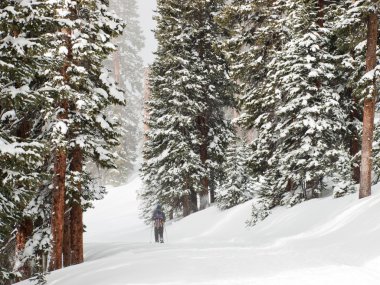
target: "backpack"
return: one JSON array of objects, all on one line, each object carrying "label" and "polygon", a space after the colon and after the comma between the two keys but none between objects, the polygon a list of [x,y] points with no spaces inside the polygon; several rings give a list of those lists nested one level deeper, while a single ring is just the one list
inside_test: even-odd
[{"label": "backpack", "polygon": [[156,212],[154,216],[154,226],[155,228],[159,228],[163,227],[164,223],[164,217],[162,212]]}]

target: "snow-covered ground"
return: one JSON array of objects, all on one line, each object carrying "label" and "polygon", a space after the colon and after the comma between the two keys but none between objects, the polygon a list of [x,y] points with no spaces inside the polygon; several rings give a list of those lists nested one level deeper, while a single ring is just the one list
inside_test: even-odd
[{"label": "snow-covered ground", "polygon": [[88,229],[85,235],[85,263],[51,273],[48,277],[48,285],[111,285],[148,284],[239,285],[302,285],[379,284],[380,276],[380,190],[375,189],[373,196],[358,201],[356,194],[338,199],[329,197],[306,202],[289,209],[285,208],[276,208],[268,218],[253,228],[246,228],[245,223],[250,216],[251,206],[250,201],[244,204],[223,212],[213,207],[167,225],[165,234],[166,244],[154,244],[152,230],[138,218],[138,203],[136,199],[136,191],[142,185],[138,177],[125,186],[111,189],[104,200],[97,202],[96,208],[89,211],[84,218]]}]

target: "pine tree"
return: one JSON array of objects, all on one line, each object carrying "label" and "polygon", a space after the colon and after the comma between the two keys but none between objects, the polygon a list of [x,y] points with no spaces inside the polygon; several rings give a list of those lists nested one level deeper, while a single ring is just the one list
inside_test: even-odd
[{"label": "pine tree", "polygon": [[27,207],[38,190],[44,177],[40,171],[43,164],[43,153],[45,149],[45,141],[35,141],[31,135],[35,127],[34,120],[39,114],[39,109],[46,106],[43,96],[38,89],[38,70],[46,63],[41,55],[45,51],[47,27],[46,22],[41,20],[41,16],[49,17],[49,7],[40,2],[30,1],[1,1],[0,6],[0,64],[1,68],[0,77],[0,197],[0,268],[1,272],[0,279],[4,283],[16,278],[22,279],[31,275],[31,267],[27,264],[33,259],[38,267],[38,256],[29,256],[24,254],[28,239],[33,235],[35,230],[32,223],[33,214],[27,212]]},{"label": "pine tree", "polygon": [[151,77],[151,83],[152,95],[149,104],[149,112],[147,141],[144,147],[144,155],[145,161],[142,169],[145,186],[145,193],[154,192],[157,200],[172,210],[183,209],[183,215],[188,215],[194,207],[196,192],[200,197],[200,209],[207,207],[209,194],[210,172],[218,170],[231,134],[231,127],[223,115],[223,107],[230,105],[232,101],[231,90],[231,84],[227,76],[226,63],[223,57],[214,51],[214,46],[222,35],[221,30],[214,20],[213,14],[220,10],[223,1],[194,1],[190,3],[178,3],[174,1],[159,1],[158,9],[156,37],[159,43],[157,58],[152,66]]},{"label": "pine tree", "polygon": [[375,107],[377,98],[376,75],[375,77],[377,62],[377,51],[378,29],[378,15],[377,6],[374,5],[369,7],[368,16],[367,49],[366,58],[366,80],[372,81],[372,85],[368,91],[367,95],[364,99],[363,124],[362,147],[362,153],[361,168],[360,181],[359,198],[363,198],[371,195],[371,191],[372,181],[371,177],[372,173],[372,149],[374,125]]},{"label": "pine tree", "polygon": [[[46,135],[51,136],[53,143],[53,148],[57,150],[59,161],[56,165],[61,167],[62,174],[58,176],[61,180],[54,184],[62,188],[56,200],[53,192],[53,228],[53,254],[50,266],[51,271],[61,267],[63,245],[64,201],[71,206],[70,226],[71,232],[72,264],[83,262],[83,223],[82,218],[83,206],[81,202],[84,190],[90,185],[83,167],[84,159],[90,159],[103,167],[114,167],[111,148],[118,143],[118,134],[115,130],[118,123],[105,115],[105,110],[113,104],[124,104],[124,95],[115,87],[115,83],[109,78],[109,72],[102,67],[102,63],[115,48],[111,42],[113,37],[122,32],[122,26],[119,19],[112,14],[108,12],[108,7],[101,1],[94,0],[84,3],[78,3],[74,1],[67,1],[59,6],[59,13],[56,17],[60,32],[55,34],[56,49],[51,49],[51,55],[60,62],[49,71],[50,80],[45,83],[45,88],[55,91],[49,93],[59,109],[53,109],[50,114],[50,121],[46,127]],[[62,168],[65,164],[70,171],[66,174],[66,167]],[[56,176],[59,169],[55,167],[54,172]]]},{"label": "pine tree", "polygon": [[[6,245],[12,245],[12,233],[16,233],[17,243],[17,256],[5,265],[3,277],[9,279],[17,276],[21,279],[31,276],[27,264],[29,260],[34,260],[34,271],[42,283],[44,266],[50,252],[50,270],[61,268],[63,245],[64,210],[70,212],[71,246],[70,250],[73,254],[69,264],[83,261],[83,229],[82,212],[90,205],[91,201],[100,197],[103,190],[95,185],[83,166],[85,160],[90,159],[105,167],[114,167],[114,158],[111,148],[118,143],[117,122],[105,116],[105,110],[113,104],[124,104],[124,96],[117,88],[108,71],[102,68],[102,63],[115,48],[111,42],[113,38],[121,33],[123,26],[117,17],[109,11],[104,1],[97,0],[78,3],[74,1],[57,2],[29,1],[2,3],[1,42],[5,43],[0,51],[1,63],[5,68],[1,75],[2,90],[0,100],[1,124],[1,156],[7,159],[1,171],[1,185],[6,185],[1,192],[1,203],[7,203],[11,208],[12,216],[8,215],[7,209],[1,207],[1,217],[6,216],[7,228],[1,234],[1,255],[8,249]],[[10,182],[10,169],[21,178],[13,186]],[[40,173],[49,173],[52,177],[41,177]],[[13,208],[12,199],[18,203]]]},{"label": "pine tree", "polygon": [[218,190],[216,200],[219,208],[224,209],[230,208],[247,201],[253,198],[255,193],[255,182],[251,175],[247,162],[249,155],[249,149],[245,143],[241,140],[236,138],[233,143],[231,143],[227,149],[226,156],[226,161],[223,166],[226,173],[225,179]]},{"label": "pine tree", "polygon": [[222,48],[230,61],[233,79],[238,83],[236,91],[238,95],[241,112],[239,124],[248,130],[255,129],[258,137],[249,142],[254,150],[249,162],[255,176],[261,175],[268,167],[267,162],[273,152],[276,139],[273,129],[275,125],[274,111],[274,105],[277,99],[271,84],[272,78],[268,78],[269,66],[276,56],[276,51],[281,50],[283,44],[288,38],[288,31],[284,29],[280,20],[284,12],[284,1],[267,1],[235,0],[224,8],[223,13],[217,18],[228,31],[229,35]]},{"label": "pine tree", "polygon": [[[240,121],[245,127],[257,129],[257,136],[251,143],[253,154],[249,161],[252,172],[258,177],[261,200],[259,209],[254,209],[254,217],[266,217],[270,208],[283,203],[293,204],[305,199],[318,196],[324,187],[323,178],[332,176],[341,182],[346,179],[350,170],[349,157],[342,144],[335,142],[342,142],[347,133],[346,112],[347,105],[341,106],[343,100],[337,84],[337,71],[333,65],[339,60],[332,53],[330,22],[325,24],[325,12],[328,5],[321,1],[295,1],[235,1],[228,6],[220,20],[227,23],[232,21],[233,27],[230,31],[230,37],[224,48],[233,64],[234,77],[240,82],[239,92],[241,100],[242,114]],[[346,192],[351,183],[340,183],[337,192]]]},{"label": "pine tree", "polygon": [[[353,127],[357,142],[356,147],[358,153],[360,149],[359,135],[362,133],[363,108],[364,102],[368,96],[372,92],[375,79],[371,77],[371,73],[367,74],[368,70],[368,48],[367,43],[368,19],[373,9],[374,2],[365,0],[361,1],[352,1],[348,0],[338,4],[336,20],[336,31],[338,35],[344,34],[346,38],[338,41],[339,52],[344,53],[343,60],[346,69],[345,78],[349,78],[347,88],[354,97],[355,104],[352,113],[360,115],[355,117],[354,128]],[[375,128],[373,150],[373,167],[377,174],[379,153],[377,145],[378,137],[378,127],[375,123]],[[359,169],[359,155],[356,155],[356,182],[362,178]],[[368,175],[371,171],[367,171],[367,184],[370,184],[374,182]],[[373,130],[373,125],[368,128]],[[368,144],[365,149],[369,150]],[[367,160],[370,155],[366,154]],[[377,52],[375,47],[374,55]],[[369,141],[365,138],[365,142]],[[365,125],[368,126],[367,122]]]},{"label": "pine tree", "polygon": [[[126,25],[123,34],[115,40],[118,50],[113,54],[113,58],[107,62],[106,67],[112,67],[114,77],[120,88],[124,90],[125,98],[127,105],[122,107],[113,107],[108,113],[118,117],[120,124],[120,130],[121,134],[119,147],[114,148],[118,156],[115,164],[118,168],[105,171],[102,171],[101,176],[105,183],[110,183],[114,185],[119,185],[126,182],[128,178],[135,171],[138,157],[138,152],[141,151],[142,127],[143,86],[142,85],[144,73],[143,59],[141,58],[140,53],[144,45],[144,40],[142,31],[140,27],[137,11],[137,4],[135,0],[119,1],[121,0],[110,1],[110,9],[117,11],[118,16],[122,18]],[[91,172],[96,173],[96,167],[92,166]]]},{"label": "pine tree", "polygon": [[[275,111],[277,140],[274,154],[269,161],[272,169],[277,172],[276,178],[273,182],[274,192],[278,192],[279,198],[284,198],[284,194],[290,190],[287,203],[293,204],[300,200],[319,196],[324,187],[323,178],[337,174],[341,181],[346,172],[343,165],[348,165],[349,158],[341,143],[346,127],[346,115],[339,103],[340,98],[334,88],[335,70],[333,63],[335,59],[329,52],[329,29],[320,24],[319,11],[313,1],[290,1],[286,6],[288,10],[284,19],[284,25],[290,30],[290,41],[286,43],[282,51],[277,55],[277,59],[272,66],[274,71],[273,77],[275,84],[274,89],[277,94],[278,101]],[[271,190],[268,194],[262,192],[263,197],[269,198],[274,194]]]},{"label": "pine tree", "polygon": [[[362,131],[361,123],[363,110],[361,100],[362,95],[360,94],[363,87],[360,82],[361,77],[365,72],[365,47],[364,43],[366,34],[365,13],[361,4],[357,5],[360,1],[356,2],[354,5],[352,1],[343,1],[332,5],[328,12],[329,20],[332,24],[332,30],[334,34],[334,47],[336,56],[340,59],[336,62],[337,72],[338,91],[342,99],[342,105],[346,109],[346,113],[349,114],[349,121],[347,127],[346,143],[352,158],[352,169],[353,167],[352,179],[354,183],[359,183],[360,179],[360,135]],[[336,192],[335,195],[340,196],[346,192]]]}]

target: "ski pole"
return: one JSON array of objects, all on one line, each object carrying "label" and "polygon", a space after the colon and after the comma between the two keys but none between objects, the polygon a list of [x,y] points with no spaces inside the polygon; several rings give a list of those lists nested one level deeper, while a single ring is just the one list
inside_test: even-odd
[{"label": "ski pole", "polygon": [[166,225],[164,228],[165,234],[165,239],[167,243],[168,241],[168,236],[167,238],[168,234],[167,236]]}]

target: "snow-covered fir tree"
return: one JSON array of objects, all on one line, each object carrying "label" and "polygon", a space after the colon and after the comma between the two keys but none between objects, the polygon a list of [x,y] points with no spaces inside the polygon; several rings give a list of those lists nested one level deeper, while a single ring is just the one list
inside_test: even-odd
[{"label": "snow-covered fir tree", "polygon": [[240,125],[247,129],[257,129],[259,137],[250,142],[252,149],[255,149],[249,160],[252,171],[256,175],[263,174],[264,170],[268,167],[267,162],[273,152],[276,139],[273,132],[274,122],[274,106],[276,99],[270,85],[272,79],[268,78],[269,65],[288,37],[288,32],[279,21],[282,17],[284,8],[284,1],[267,1],[235,0],[226,5],[218,19],[228,32],[229,36],[223,43],[222,50],[226,53],[231,65],[232,75],[238,87],[236,91],[240,102],[241,114],[239,120]]},{"label": "snow-covered fir tree", "polygon": [[[324,186],[318,182],[336,172],[341,182],[350,172],[349,157],[342,142],[347,133],[348,104],[342,106],[342,96],[337,81],[337,68],[333,65],[338,62],[338,58],[333,56],[333,47],[331,41],[331,25],[324,25],[326,8],[331,8],[323,1],[233,1],[226,8],[219,20],[227,27],[232,22],[232,28],[229,28],[230,37],[224,44],[224,49],[233,64],[233,74],[240,87],[238,92],[241,99],[242,114],[239,121],[247,128],[255,128],[258,136],[251,142],[252,154],[249,161],[252,172],[259,177],[262,198],[261,205],[264,210],[283,203],[292,203],[318,195]],[[342,193],[348,190],[350,183],[339,184],[336,191]]]},{"label": "snow-covered fir tree", "polygon": [[[33,260],[37,269],[39,265],[39,256],[31,254],[24,254],[27,240],[33,233],[32,220],[37,216],[27,211],[27,207],[38,191],[44,178],[47,178],[41,170],[44,163],[44,153],[46,149],[46,141],[35,139],[32,134],[36,128],[35,120],[40,114],[40,110],[46,106],[46,101],[39,87],[39,70],[46,65],[46,61],[41,55],[45,52],[48,41],[46,35],[49,31],[48,20],[50,15],[51,7],[40,1],[1,1],[0,6],[0,136],[0,260],[0,283],[5,284],[16,278],[22,279],[31,275],[31,267],[27,264]],[[40,243],[39,251],[43,253],[44,247]],[[44,22],[41,17],[45,17]]]},{"label": "snow-covered fir tree", "polygon": [[50,270],[62,268],[62,253],[67,245],[60,229],[63,222],[63,213],[70,210],[70,222],[71,250],[66,251],[71,255],[70,259],[73,264],[83,262],[83,228],[82,214],[83,208],[82,201],[89,195],[84,195],[91,184],[84,178],[88,177],[83,166],[84,162],[88,159],[104,167],[114,167],[113,162],[115,158],[110,148],[118,143],[117,122],[106,116],[105,112],[107,108],[113,104],[124,104],[124,96],[117,88],[108,71],[102,67],[103,61],[116,49],[111,40],[122,32],[122,22],[109,11],[104,1],[94,0],[85,2],[67,1],[59,4],[58,13],[55,18],[59,30],[54,36],[55,48],[50,50],[50,56],[57,61],[56,65],[45,71],[45,76],[49,79],[45,84],[45,88],[50,91],[45,94],[50,97],[53,102],[52,108],[45,119],[45,135],[51,139],[54,158],[52,204],[53,210],[52,223],[53,247],[50,262]]},{"label": "snow-covered fir tree", "polygon": [[[124,146],[126,157],[122,157],[125,165],[125,172],[124,177],[130,177],[130,175],[136,168],[141,150],[143,137],[143,97],[144,61],[140,54],[144,46],[144,39],[142,30],[139,23],[137,1],[133,0],[123,1],[125,8],[123,12],[119,13],[127,25],[122,36],[117,44],[120,52],[121,79],[120,77],[121,86],[125,91],[127,104],[123,114],[121,115],[122,121],[121,125],[123,129],[123,133],[120,146]],[[117,162],[118,169],[120,167]]]},{"label": "snow-covered fir tree", "polygon": [[221,184],[216,194],[216,201],[219,208],[224,209],[230,208],[254,198],[256,184],[249,169],[247,161],[250,154],[250,149],[244,141],[238,138],[235,138],[228,147],[226,153],[226,160],[223,166],[223,168],[226,174],[224,180]]},{"label": "snow-covered fir tree", "polygon": [[[354,162],[356,165],[356,174],[355,181],[359,184],[360,174],[360,155],[362,127],[364,98],[367,96],[373,85],[372,78],[366,76],[367,29],[368,31],[367,22],[368,16],[375,1],[357,1],[347,0],[337,4],[334,12],[335,26],[335,32],[337,35],[337,49],[342,58],[344,69],[342,80],[345,84],[345,90],[348,90],[347,94],[351,97],[351,118],[350,133],[354,139],[351,145],[352,155],[356,155]],[[379,173],[379,132],[378,120],[375,120],[375,127],[373,149],[373,160],[374,174]],[[376,181],[376,174],[373,181]]]},{"label": "snow-covered fir tree", "polygon": [[[144,71],[143,60],[139,54],[144,46],[144,38],[140,25],[137,12],[137,0],[131,0],[122,1],[118,0],[114,0],[110,2],[110,9],[116,11],[119,17],[122,18],[126,25],[123,34],[114,41],[118,48],[107,62],[106,66],[112,69],[114,77],[120,88],[124,90],[125,98],[127,105],[120,107],[113,107],[109,110],[109,114],[119,119],[121,132],[120,143],[115,149],[118,156],[115,163],[117,168],[108,170],[104,170],[100,172],[101,179],[104,183],[118,185],[125,183],[130,176],[136,169],[138,154],[141,150],[143,135],[142,127],[143,101],[143,81]],[[91,172],[99,176],[97,167],[91,166]]]},{"label": "snow-covered fir tree", "polygon": [[[213,49],[222,35],[219,26],[215,23],[213,15],[220,10],[224,1],[196,1],[181,3],[175,1],[158,1],[158,10],[156,36],[159,45],[156,58],[151,71],[151,99],[148,103],[149,116],[147,123],[150,129],[146,134],[147,140],[144,147],[144,162],[142,170],[145,188],[141,195],[146,202],[150,200],[148,193],[155,193],[156,202],[161,202],[168,211],[182,210],[184,216],[197,209],[197,193],[200,197],[200,208],[204,208],[208,204],[209,184],[213,182],[211,178],[211,173],[218,177],[219,166],[223,159],[226,147],[231,136],[231,127],[228,121],[224,118],[223,108],[232,104],[231,84],[227,75],[226,63],[223,57]],[[147,202],[143,207],[147,214],[153,205]]]},{"label": "snow-covered fir tree", "polygon": [[321,23],[320,12],[314,1],[289,1],[286,5],[287,10],[284,18],[280,20],[289,32],[290,39],[284,46],[270,66],[273,83],[273,91],[276,95],[276,104],[274,108],[276,141],[274,152],[268,162],[269,166],[267,177],[272,177],[271,187],[261,192],[261,196],[272,201],[271,206],[281,203],[295,204],[299,201],[319,196],[324,187],[323,179],[336,175],[340,181],[344,180],[350,172],[349,166],[349,157],[343,146],[343,137],[345,133],[347,116],[340,104],[340,98],[335,89],[334,82],[336,77],[334,63],[335,59],[329,52],[329,29]]},{"label": "snow-covered fir tree", "polygon": [[[0,196],[11,206],[12,200],[17,202],[17,211],[12,208],[13,219],[8,225],[8,236],[2,235],[1,250],[10,250],[6,245],[12,246],[17,236],[16,251],[6,251],[10,258],[2,270],[4,278],[15,278],[13,272],[21,279],[43,272],[43,261],[50,260],[50,271],[62,267],[62,252],[71,253],[69,265],[83,261],[83,235],[82,212],[91,200],[98,198],[99,194],[83,166],[85,160],[92,160],[104,167],[113,167],[114,154],[109,150],[118,143],[117,123],[106,116],[105,111],[111,104],[124,104],[124,96],[117,88],[108,71],[102,68],[102,61],[116,49],[111,40],[122,32],[123,26],[117,17],[109,11],[104,1],[97,0],[84,2],[68,1],[57,2],[56,1],[7,1],[1,3],[1,63],[4,68],[1,74],[1,117],[3,121],[1,126],[1,156],[7,158],[4,175],[18,172],[22,177],[17,181],[5,179],[2,172],[1,185],[14,181],[16,188],[9,183],[9,191],[2,187]],[[62,233],[64,212],[69,213],[70,233]],[[64,235],[74,241],[68,250]],[[6,208],[0,207],[2,216],[7,215]],[[32,270],[30,260],[36,260]],[[64,263],[69,258],[63,254]],[[48,175],[42,178],[40,174]]]},{"label": "snow-covered fir tree", "polygon": [[[341,104],[345,109],[348,116],[347,132],[345,140],[346,144],[346,148],[350,149],[350,153],[352,160],[352,179],[354,183],[359,183],[360,177],[360,153],[361,141],[360,137],[362,130],[362,115],[363,105],[361,91],[363,88],[360,78],[365,74],[365,62],[366,44],[365,44],[367,28],[366,23],[366,9],[360,1],[342,1],[331,5],[326,13],[328,17],[327,20],[331,25],[334,37],[333,43],[335,54],[338,59],[336,63],[337,85],[337,90],[342,100]],[[336,197],[345,193],[343,192],[336,192]]]}]

